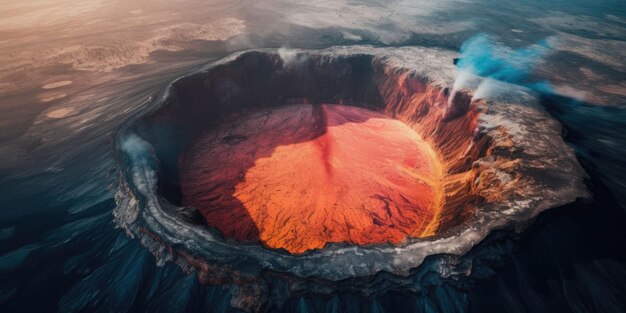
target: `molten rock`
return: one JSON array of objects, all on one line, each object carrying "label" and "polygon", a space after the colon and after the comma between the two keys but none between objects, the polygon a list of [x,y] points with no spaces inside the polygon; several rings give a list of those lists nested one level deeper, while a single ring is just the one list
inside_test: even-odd
[{"label": "molten rock", "polygon": [[343,242],[355,244],[398,243],[409,237],[424,237],[434,234],[434,226],[442,205],[444,170],[433,149],[410,127],[381,113],[362,108],[339,105],[292,105],[283,108],[262,110],[226,119],[217,129],[206,132],[183,159],[180,173],[184,204],[199,208],[209,225],[217,228],[227,236],[249,241],[260,241],[270,248],[283,248],[292,253],[301,253],[311,249],[319,249],[331,242]]}]

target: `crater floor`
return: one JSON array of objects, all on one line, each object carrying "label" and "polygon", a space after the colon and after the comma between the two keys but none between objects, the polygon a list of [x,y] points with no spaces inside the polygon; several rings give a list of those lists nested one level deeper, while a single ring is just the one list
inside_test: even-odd
[{"label": "crater floor", "polygon": [[443,178],[445,170],[431,146],[406,124],[381,113],[357,107],[338,105],[314,105],[302,104],[242,113],[226,117],[219,126],[204,133],[180,159],[180,179],[184,205],[197,207],[208,224],[220,230],[225,236],[244,241],[258,241],[271,248],[281,248],[295,254],[324,247],[327,243],[344,242],[353,244],[398,243],[409,237],[424,237],[434,234],[443,202]]}]

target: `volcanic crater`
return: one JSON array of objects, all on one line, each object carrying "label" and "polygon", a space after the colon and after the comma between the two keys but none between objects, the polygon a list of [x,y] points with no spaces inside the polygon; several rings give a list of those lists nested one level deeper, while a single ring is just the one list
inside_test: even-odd
[{"label": "volcanic crater", "polygon": [[225,119],[223,124],[204,134],[181,161],[180,179],[184,205],[197,207],[210,225],[214,226],[227,236],[246,241],[260,241],[270,248],[282,248],[292,253],[299,253],[324,247],[328,242],[345,242],[354,244],[399,243],[409,237],[423,237],[434,233],[442,203],[443,168],[435,152],[410,126],[378,112],[352,106],[299,104],[264,110]]},{"label": "volcanic crater", "polygon": [[216,67],[202,77],[173,84],[178,90],[175,101],[144,121],[144,132],[160,135],[153,143],[161,163],[159,192],[176,205],[198,209],[196,219],[227,237],[240,241],[259,242],[268,248],[279,249],[295,254],[322,248],[331,242],[361,245],[402,243],[410,238],[429,237],[459,225],[471,214],[480,198],[472,189],[475,173],[471,167],[472,162],[485,154],[485,141],[475,136],[477,112],[466,93],[460,92],[451,100],[449,90],[422,79],[414,73],[394,72],[370,55],[356,55],[311,61],[310,56],[302,55],[287,59],[278,54],[249,52],[226,65]]},{"label": "volcanic crater", "polygon": [[[497,99],[488,101],[472,98],[472,90],[483,79],[474,76],[473,88],[453,89],[456,73],[454,52],[428,48],[380,48],[353,46],[311,51],[254,50],[236,53],[171,83],[153,110],[130,121],[116,136],[126,171],[117,195],[116,222],[155,254],[160,262],[173,259],[186,270],[196,270],[203,281],[217,284],[255,282],[253,286],[261,286],[260,274],[310,284],[313,277],[324,288],[344,288],[337,282],[356,277],[372,277],[382,271],[406,276],[432,254],[462,255],[494,230],[510,227],[523,228],[538,212],[571,202],[588,194],[583,181],[585,176],[572,151],[562,139],[562,127],[541,108],[538,98],[525,88],[499,82]],[[299,284],[288,285],[297,292]]]}]

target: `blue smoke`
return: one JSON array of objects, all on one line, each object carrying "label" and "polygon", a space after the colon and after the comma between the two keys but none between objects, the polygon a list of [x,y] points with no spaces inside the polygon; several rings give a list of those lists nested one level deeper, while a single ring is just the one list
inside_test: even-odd
[{"label": "blue smoke", "polygon": [[550,42],[546,39],[527,47],[514,49],[497,43],[487,35],[481,34],[467,40],[462,46],[460,52],[461,56],[456,64],[460,71],[454,85],[453,94],[463,87],[467,87],[469,81],[474,75],[484,78],[475,91],[475,98],[488,96],[496,88],[497,82],[511,83],[524,86],[537,91],[546,92],[552,89],[547,82],[533,81],[531,73],[537,65],[541,64],[552,49]]},{"label": "blue smoke", "polygon": [[457,64],[459,68],[469,70],[476,75],[490,78],[501,81],[519,84],[524,84],[528,82],[531,72],[537,64],[541,63],[552,47],[545,39],[532,46],[513,50],[503,46],[499,46],[486,35],[481,34],[466,41],[461,48],[461,58]]}]

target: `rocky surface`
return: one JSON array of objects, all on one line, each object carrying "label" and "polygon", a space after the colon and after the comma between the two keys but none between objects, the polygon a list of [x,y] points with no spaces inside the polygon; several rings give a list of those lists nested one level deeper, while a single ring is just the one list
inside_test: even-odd
[{"label": "rocky surface", "polygon": [[409,126],[378,112],[356,107],[337,105],[293,105],[282,108],[263,110],[226,119],[218,128],[206,132],[191,149],[182,163],[180,176],[184,205],[198,207],[209,225],[214,226],[227,236],[240,240],[259,241],[271,248],[282,248],[292,253],[301,253],[311,249],[319,249],[331,242],[343,242],[353,244],[400,243],[408,237],[424,237],[434,234],[433,219],[437,219],[442,205],[443,169],[433,149]]},{"label": "rocky surface", "polygon": [[[506,228],[524,229],[541,211],[567,204],[588,195],[583,180],[585,176],[572,151],[562,139],[562,127],[546,113],[530,90],[508,84],[493,85],[499,95],[492,101],[472,99],[472,89],[451,91],[455,78],[454,52],[424,48],[377,48],[359,46],[313,51],[294,51],[288,58],[273,50],[248,51],[233,55],[174,82],[163,96],[161,108],[135,122],[118,139],[128,171],[124,181],[127,186],[118,193],[117,222],[132,235],[139,236],[160,262],[174,260],[187,271],[196,271],[203,282],[241,285],[241,294],[232,300],[235,306],[255,311],[268,298],[311,292],[327,294],[339,290],[351,292],[384,292],[399,286],[413,286],[414,278],[408,274],[435,271],[445,277],[467,274],[472,269],[455,261],[495,230]],[[444,169],[442,210],[432,225],[433,235],[421,238],[410,237],[398,244],[372,244],[328,243],[323,248],[292,254],[254,242],[237,241],[180,215],[184,192],[184,175],[180,176],[180,155],[222,126],[223,121],[266,110],[289,110],[302,103],[321,104],[334,103],[373,110],[402,123],[417,133],[434,150]],[[268,177],[268,168],[274,168],[274,155],[293,144],[281,146],[250,166],[239,182],[225,195],[239,195],[238,202],[261,203],[242,195],[252,194],[248,188]],[[222,147],[241,144],[256,135],[238,131],[214,139],[223,141]],[[327,173],[319,145],[305,144],[301,147],[318,161],[315,173]],[[267,284],[284,286],[279,296]],[[315,139],[305,133],[304,142],[313,143]],[[237,194],[238,186],[247,192]]]}]

